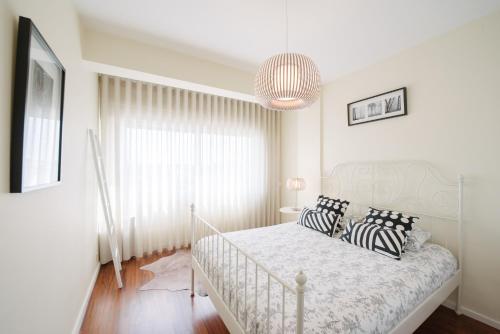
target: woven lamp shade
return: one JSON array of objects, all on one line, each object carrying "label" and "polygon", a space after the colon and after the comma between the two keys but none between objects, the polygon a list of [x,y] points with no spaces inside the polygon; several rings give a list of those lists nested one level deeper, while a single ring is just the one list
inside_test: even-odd
[{"label": "woven lamp shade", "polygon": [[274,56],[266,60],[262,65],[258,71],[255,80],[255,93],[257,101],[266,108],[283,111],[302,109],[312,104],[318,99],[320,92],[320,85],[321,81],[318,69],[312,60],[308,57],[304,55],[296,53],[282,53]]}]

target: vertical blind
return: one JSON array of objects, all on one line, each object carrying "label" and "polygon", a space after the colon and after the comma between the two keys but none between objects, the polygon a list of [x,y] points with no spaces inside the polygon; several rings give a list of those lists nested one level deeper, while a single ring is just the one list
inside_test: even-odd
[{"label": "vertical blind", "polygon": [[[252,103],[165,86],[102,75],[100,81],[101,139],[115,222],[118,227],[124,260],[161,250],[188,246],[190,241],[189,205],[194,202],[197,213],[222,231],[238,230],[275,224],[279,221],[280,114]],[[101,229],[101,261],[106,262],[110,260],[104,227]]]}]

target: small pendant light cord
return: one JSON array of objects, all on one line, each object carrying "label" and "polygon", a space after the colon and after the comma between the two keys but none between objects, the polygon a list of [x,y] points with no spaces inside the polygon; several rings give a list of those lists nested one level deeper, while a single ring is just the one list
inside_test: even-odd
[{"label": "small pendant light cord", "polygon": [[286,35],[285,39],[286,47],[286,53],[288,53],[288,0],[284,0],[285,2],[285,29]]}]

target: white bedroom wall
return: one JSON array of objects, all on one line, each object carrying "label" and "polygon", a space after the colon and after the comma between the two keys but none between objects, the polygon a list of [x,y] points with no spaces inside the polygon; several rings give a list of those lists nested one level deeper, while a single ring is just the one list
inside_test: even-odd
[{"label": "white bedroom wall", "polygon": [[85,60],[139,71],[208,86],[253,95],[254,73],[240,70],[232,67],[201,59],[161,47],[101,31],[96,31],[89,27],[85,27],[83,35],[83,56]]},{"label": "white bedroom wall", "polygon": [[[97,126],[97,84],[96,75],[85,71],[82,67],[78,18],[70,0],[0,0],[0,128],[0,253],[3,257],[0,272],[0,333],[35,333],[66,334],[72,331],[88,288],[97,267],[97,241],[95,215],[96,210],[94,177],[87,144],[86,128]],[[11,108],[18,15],[30,17],[37,26],[66,68],[66,79],[62,163],[62,183],[54,187],[23,194],[9,194],[9,175]]]},{"label": "white bedroom wall", "polygon": [[[403,52],[387,60],[342,78],[324,87],[322,115],[322,170],[325,174],[335,165],[341,162],[363,160],[416,159],[429,161],[449,175],[465,174],[465,221],[464,306],[468,309],[483,315],[483,319],[494,325],[500,326],[500,222],[500,175],[498,171],[500,164],[500,109],[498,101],[500,70],[500,11],[429,42]],[[347,103],[403,86],[408,88],[408,116],[348,127],[346,112]]]},{"label": "white bedroom wall", "polygon": [[[301,177],[305,179],[306,183],[306,188],[298,193],[298,206],[313,205],[320,191],[321,162],[321,125],[320,121],[321,107],[321,99],[314,104],[308,108],[302,110],[282,113],[281,122],[282,129],[281,134],[281,206],[293,206],[295,202],[295,193],[286,189],[286,179],[290,177]],[[296,215],[285,214],[281,214],[281,221],[284,222],[290,221],[297,217]]]},{"label": "white bedroom wall", "polygon": [[[286,178],[298,176],[298,166],[297,147],[298,143],[297,128],[297,114],[294,112],[284,112],[281,117],[281,148],[280,152],[281,160],[281,195],[280,197],[281,207],[290,206],[294,205],[295,198],[294,194],[286,189]],[[293,220],[294,215],[280,213],[280,221],[285,222]]]},{"label": "white bedroom wall", "polygon": [[299,204],[306,205],[314,205],[321,188],[320,180],[321,174],[321,125],[320,121],[321,113],[321,98],[317,102],[310,107],[297,113],[297,176],[305,178],[306,184],[306,188],[298,193],[298,198]]}]

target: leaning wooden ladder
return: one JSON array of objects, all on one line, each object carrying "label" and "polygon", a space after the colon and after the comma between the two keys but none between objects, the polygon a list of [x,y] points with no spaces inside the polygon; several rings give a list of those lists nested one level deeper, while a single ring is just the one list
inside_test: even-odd
[{"label": "leaning wooden ladder", "polygon": [[123,287],[120,270],[122,269],[121,264],[121,258],[117,239],[116,230],[112,214],[107,181],[103,162],[99,140],[93,129],[89,129],[88,133],[91,143],[94,161],[98,182],[98,186],[106,223],[108,240],[114,266],[117,283],[119,288]]}]

